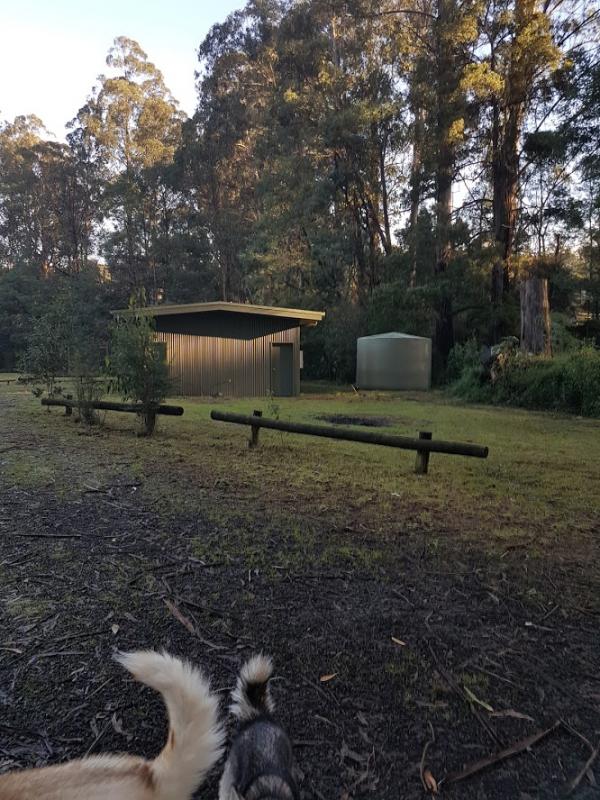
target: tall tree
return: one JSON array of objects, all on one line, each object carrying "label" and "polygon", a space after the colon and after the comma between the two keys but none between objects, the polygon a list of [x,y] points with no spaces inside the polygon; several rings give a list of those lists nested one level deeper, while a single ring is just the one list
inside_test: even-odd
[{"label": "tall tree", "polygon": [[104,246],[114,278],[123,282],[129,291],[140,287],[148,289],[149,296],[156,299],[161,288],[161,271],[167,266],[159,258],[156,243],[165,222],[165,195],[168,191],[163,183],[163,171],[171,164],[180,139],[184,115],[178,110],[177,103],[165,85],[162,74],[149,59],[138,43],[125,37],[118,37],[105,60],[112,74],[101,76],[89,100],[79,112],[73,125],[75,134],[82,142],[91,143],[98,153],[106,183],[104,198],[105,208],[113,230],[105,236]]},{"label": "tall tree", "polygon": [[[560,64],[560,52],[555,43],[548,9],[551,5],[540,0],[501,0],[495,7],[489,28],[489,62],[491,70],[502,78],[502,91],[493,97],[491,109],[491,167],[493,202],[493,229],[495,249],[491,280],[492,325],[491,337],[494,342],[504,333],[503,302],[508,291],[517,222],[518,194],[520,179],[520,155],[523,131],[530,105],[540,87],[540,81]],[[533,293],[526,291],[527,298]]]}]

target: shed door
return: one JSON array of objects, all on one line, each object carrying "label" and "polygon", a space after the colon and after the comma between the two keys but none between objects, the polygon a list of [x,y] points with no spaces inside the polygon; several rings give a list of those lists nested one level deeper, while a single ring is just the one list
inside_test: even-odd
[{"label": "shed door", "polygon": [[279,396],[293,396],[294,392],[294,363],[293,344],[289,343],[277,344],[273,342],[271,350],[271,359],[272,373],[271,388],[274,395]]}]

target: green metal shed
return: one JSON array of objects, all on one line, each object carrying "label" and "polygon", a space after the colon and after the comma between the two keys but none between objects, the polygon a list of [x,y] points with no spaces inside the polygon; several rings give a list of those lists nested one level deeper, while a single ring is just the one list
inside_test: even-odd
[{"label": "green metal shed", "polygon": [[323,312],[219,301],[219,302],[150,306],[143,310],[155,318],[158,340],[165,343],[167,357],[175,392],[183,396],[219,395],[236,397],[251,396],[291,396],[299,394],[301,365],[300,328],[315,325],[324,318]]}]

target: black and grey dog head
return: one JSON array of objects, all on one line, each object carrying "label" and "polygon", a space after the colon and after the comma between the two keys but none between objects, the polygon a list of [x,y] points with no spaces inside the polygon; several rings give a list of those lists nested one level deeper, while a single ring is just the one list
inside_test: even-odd
[{"label": "black and grey dog head", "polygon": [[245,663],[240,672],[232,697],[231,712],[241,723],[231,746],[219,789],[219,800],[299,800],[299,794],[293,777],[294,765],[291,743],[283,728],[273,717],[274,705],[270,693],[269,682],[273,669],[270,657],[258,654]]}]

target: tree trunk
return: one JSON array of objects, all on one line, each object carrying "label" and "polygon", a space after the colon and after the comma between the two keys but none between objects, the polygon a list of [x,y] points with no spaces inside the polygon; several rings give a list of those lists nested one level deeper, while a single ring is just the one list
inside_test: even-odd
[{"label": "tree trunk", "polygon": [[143,426],[142,430],[137,435],[151,437],[155,429],[156,423],[156,412],[151,410],[147,410],[142,413],[142,420]]},{"label": "tree trunk", "polygon": [[449,353],[454,344],[454,333],[451,296],[446,278],[452,252],[451,235],[452,189],[455,159],[455,147],[450,134],[454,111],[451,100],[456,81],[454,75],[455,67],[450,39],[443,27],[449,18],[449,0],[438,0],[438,49],[436,89],[437,113],[436,125],[437,129],[436,200],[436,256],[435,271],[438,281],[438,297],[436,308],[435,346],[442,368],[446,366]]},{"label": "tree trunk", "polygon": [[551,340],[551,326],[548,290],[548,279],[538,275],[528,275],[522,282],[520,288],[521,322],[521,348],[524,352],[535,355],[552,355]]},{"label": "tree trunk", "polygon": [[379,150],[379,160],[380,180],[382,199],[382,209],[384,221],[384,228],[385,236],[384,249],[387,255],[390,253],[392,244],[389,214],[389,207],[387,183],[385,168],[385,158],[387,139],[387,134],[384,141],[380,143]]},{"label": "tree trunk", "polygon": [[436,342],[438,351],[445,365],[450,350],[454,343],[453,319],[452,314],[452,302],[446,282],[446,276],[452,255],[451,236],[452,193],[454,150],[448,139],[446,132],[442,131],[439,144],[438,162],[436,177],[436,257],[435,272],[440,283],[439,289],[438,314],[436,330]]},{"label": "tree trunk", "polygon": [[[492,166],[494,235],[496,251],[491,278],[492,321],[490,335],[493,344],[506,334],[503,310],[504,300],[509,289],[510,261],[513,250],[517,220],[517,206],[520,171],[519,156],[519,145],[526,111],[531,95],[531,84],[539,67],[538,59],[532,56],[536,42],[531,41],[531,23],[539,12],[537,0],[515,0],[514,13],[514,32],[510,45],[510,55],[503,101],[495,100],[492,107]],[[493,47],[491,66],[495,68],[495,47]]]},{"label": "tree trunk", "polygon": [[410,276],[410,287],[414,288],[417,283],[417,267],[418,253],[417,228],[421,197],[421,174],[422,152],[424,133],[424,109],[417,105],[413,111],[414,116],[413,147],[410,180],[409,250],[411,271]]},{"label": "tree trunk", "polygon": [[517,217],[517,198],[519,175],[519,157],[518,148],[523,112],[522,104],[515,101],[509,108],[507,119],[500,142],[498,111],[494,111],[493,154],[492,172],[493,180],[493,214],[496,251],[491,278],[492,325],[491,336],[492,342],[496,342],[506,333],[502,311],[505,297],[509,288],[509,270],[514,241]]}]

